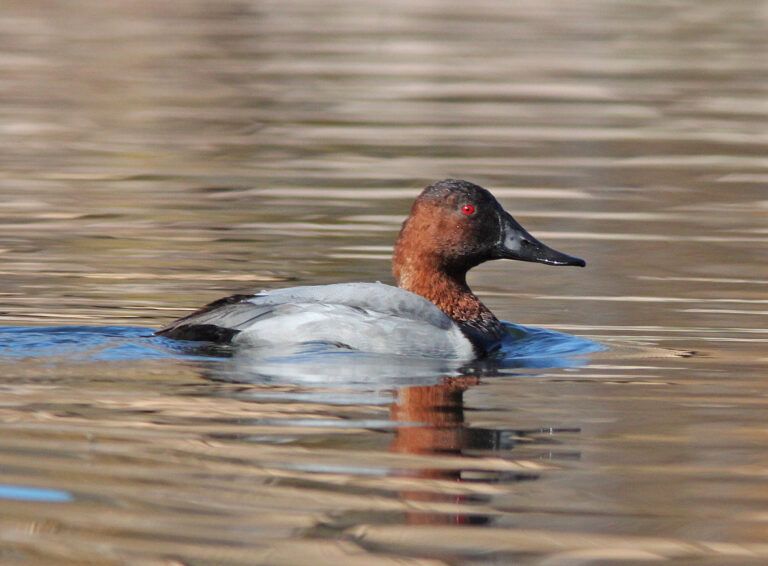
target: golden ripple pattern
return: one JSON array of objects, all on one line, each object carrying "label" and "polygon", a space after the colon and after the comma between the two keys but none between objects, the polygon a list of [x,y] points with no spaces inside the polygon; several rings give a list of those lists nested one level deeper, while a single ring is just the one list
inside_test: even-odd
[{"label": "golden ripple pattern", "polygon": [[[62,350],[42,359],[0,355],[0,562],[11,564],[524,564],[594,564],[656,560],[684,564],[765,564],[768,535],[766,473],[766,226],[768,170],[768,40],[765,2],[503,0],[283,1],[195,0],[41,3],[9,0],[0,14],[0,328],[59,326],[138,326],[142,334],[211,299],[278,286],[358,280],[391,282],[388,263],[395,234],[417,190],[439,177],[463,177],[489,187],[532,233],[588,261],[583,271],[496,262],[473,271],[469,281],[501,319],[593,337],[611,348],[562,368],[532,367],[530,360],[492,375],[453,375],[385,383],[262,379],[238,384],[216,362],[181,356],[97,361]],[[61,500],[32,500],[55,492]]]}]

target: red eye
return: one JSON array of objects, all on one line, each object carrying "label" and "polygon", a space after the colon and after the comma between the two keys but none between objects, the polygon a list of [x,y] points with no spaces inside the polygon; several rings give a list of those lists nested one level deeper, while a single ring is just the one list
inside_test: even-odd
[{"label": "red eye", "polygon": [[462,206],[461,211],[464,215],[468,216],[472,216],[475,212],[475,206],[471,204],[466,204]]}]

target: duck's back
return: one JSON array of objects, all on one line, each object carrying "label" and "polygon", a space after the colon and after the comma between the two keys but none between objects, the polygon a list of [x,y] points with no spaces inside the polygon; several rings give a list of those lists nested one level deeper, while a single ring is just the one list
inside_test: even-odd
[{"label": "duck's back", "polygon": [[470,359],[474,356],[473,346],[453,320],[428,300],[408,291],[380,283],[347,283],[331,285],[296,287],[263,292],[256,295],[238,295],[217,301],[159,331],[159,335],[188,340],[205,340],[266,347],[291,347],[298,344],[321,343],[364,352]]}]

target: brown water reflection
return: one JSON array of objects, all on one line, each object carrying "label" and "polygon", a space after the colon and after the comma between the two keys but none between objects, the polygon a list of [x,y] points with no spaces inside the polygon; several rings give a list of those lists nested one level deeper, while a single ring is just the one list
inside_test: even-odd
[{"label": "brown water reflection", "polygon": [[[390,412],[391,419],[399,424],[390,449],[394,452],[422,456],[471,455],[473,448],[477,457],[478,451],[509,450],[514,443],[512,436],[524,441],[535,441],[529,434],[544,431],[518,432],[491,429],[471,428],[465,422],[463,397],[466,390],[481,382],[475,375],[446,379],[435,385],[406,387],[399,390]],[[445,486],[445,482],[499,483],[538,479],[539,474],[535,465],[530,471],[522,469],[514,471],[491,471],[473,468],[473,458],[469,457],[460,469],[422,468],[405,475]],[[476,504],[489,504],[493,498],[483,493],[450,493],[450,488],[443,493],[422,489],[426,482],[420,481],[412,489],[400,492],[400,497],[408,502],[446,502],[458,506]],[[485,525],[492,520],[492,516],[480,513],[443,513],[431,512],[417,508],[407,514],[406,523],[410,525]],[[501,442],[502,437],[507,437],[505,442]]]},{"label": "brown water reflection", "polygon": [[[464,444],[464,420],[463,393],[470,385],[477,384],[477,378],[469,377],[450,379],[435,386],[408,387],[399,391],[390,413],[393,421],[413,424],[409,426],[402,426],[397,429],[391,449],[395,452],[420,455],[443,454],[461,454]],[[467,515],[428,515],[417,511],[409,514],[406,523],[415,525],[426,524],[465,524],[471,522]],[[415,476],[422,479],[456,481],[461,481],[461,471],[424,468],[418,471]],[[407,501],[439,501],[445,498],[433,493],[418,491],[401,491],[401,497]],[[453,496],[452,501],[459,504],[464,501],[464,496]]]},{"label": "brown water reflection", "polygon": [[[656,559],[683,564],[762,564],[767,560],[766,413],[768,146],[768,14],[763,1],[568,2],[302,1],[9,1],[0,15],[0,304],[0,430],[0,563],[388,564],[491,563],[570,564]],[[381,380],[362,368],[306,368],[300,378],[243,379],[244,367],[173,355],[132,335],[119,356],[99,341],[41,349],[10,327],[62,325],[135,325],[148,330],[221,295],[292,284],[389,280],[389,253],[399,225],[419,187],[450,175],[486,185],[537,237],[588,260],[586,271],[496,262],[472,272],[472,285],[501,319],[588,336],[612,348],[567,368],[517,368],[475,378],[419,367],[419,379]],[[31,501],[18,487],[56,490],[67,501]]]}]

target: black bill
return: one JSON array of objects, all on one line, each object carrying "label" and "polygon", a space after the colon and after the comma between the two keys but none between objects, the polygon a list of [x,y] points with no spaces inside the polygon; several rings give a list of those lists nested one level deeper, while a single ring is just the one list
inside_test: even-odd
[{"label": "black bill", "polygon": [[499,259],[510,259],[561,266],[578,266],[583,267],[587,264],[583,259],[562,253],[547,246],[532,236],[510,215],[505,212],[500,216],[501,226],[501,236],[496,249]]}]

